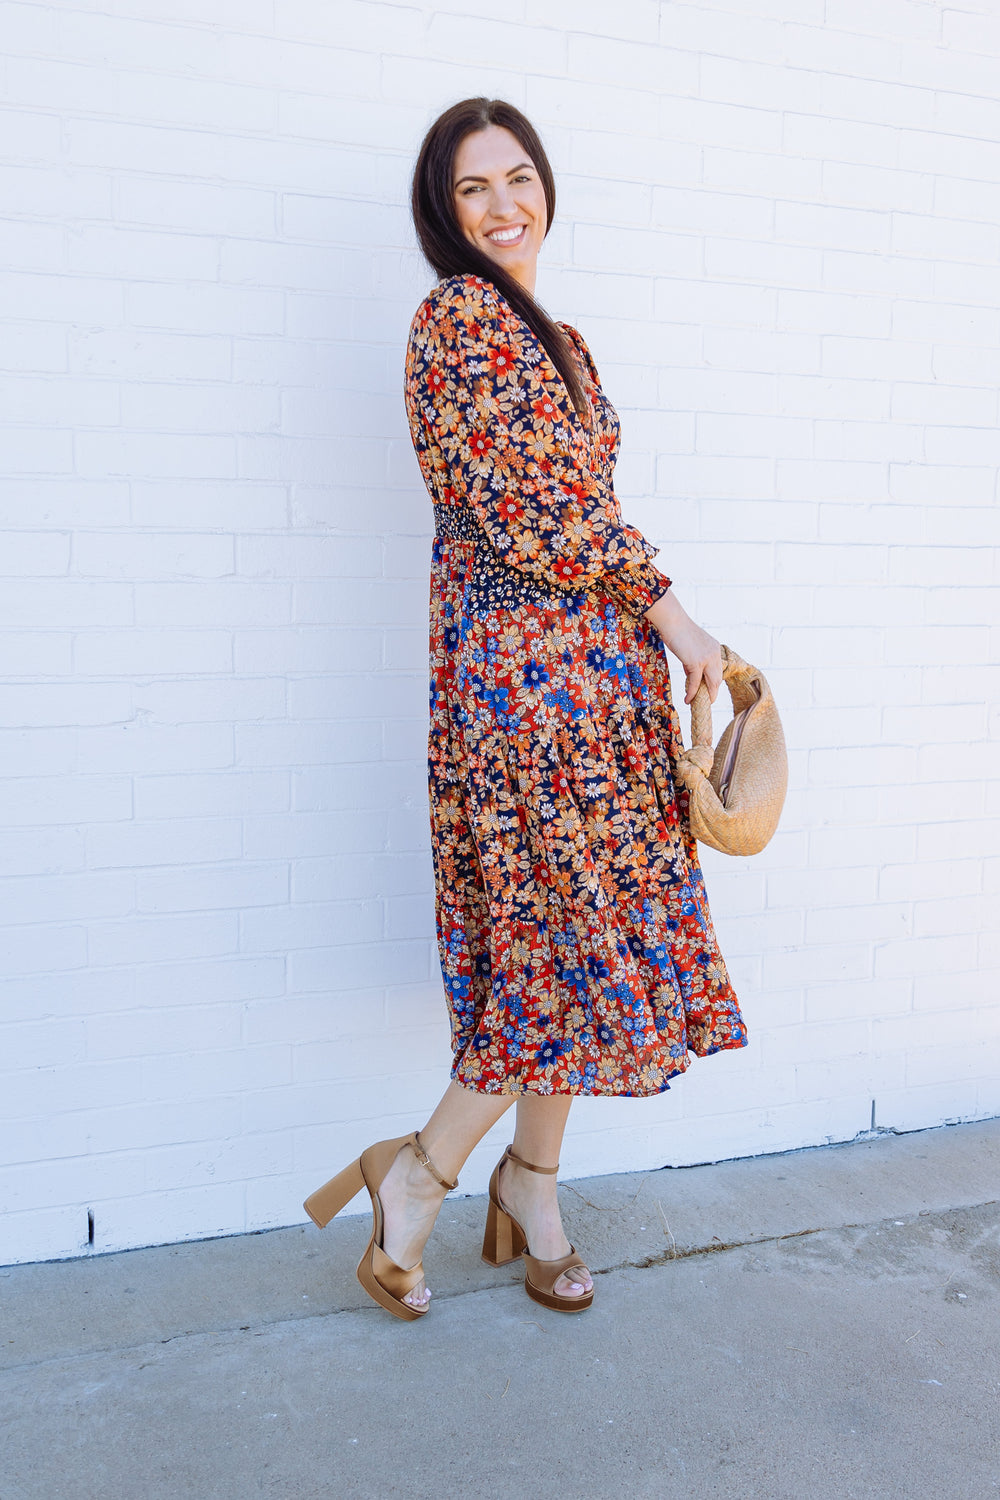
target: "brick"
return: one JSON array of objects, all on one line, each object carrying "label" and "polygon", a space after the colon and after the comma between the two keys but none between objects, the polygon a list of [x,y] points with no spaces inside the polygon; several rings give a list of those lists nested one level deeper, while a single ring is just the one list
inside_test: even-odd
[{"label": "brick", "polygon": [[182,440],[152,432],[139,433],[86,432],[78,434],[75,447],[79,471],[85,475],[121,475],[136,474],[143,478],[170,476],[195,479],[232,477],[236,471],[236,445],[231,435],[207,436],[187,433]]},{"label": "brick", "polygon": [[[82,926],[46,924],[0,929],[0,969],[7,978],[26,974],[41,975],[82,968],[88,963],[87,932]],[[5,1098],[5,1107],[11,1109],[11,1103]]]},{"label": "brick", "polygon": [[760,416],[734,417],[718,414],[697,418],[696,451],[714,454],[766,457],[777,454],[781,457],[808,457],[812,451],[813,432],[811,423],[792,418]]},{"label": "brick", "polygon": [[118,111],[135,121],[146,123],[216,127],[225,131],[265,132],[273,129],[276,119],[276,101],[269,91],[224,83],[217,78],[204,79],[157,76],[148,72],[122,71],[116,79]]},{"label": "brick", "polygon": [[936,504],[948,503],[954,496],[973,503],[986,504],[991,499],[995,480],[994,471],[985,465],[978,468],[957,463],[952,465],[923,463],[910,465],[890,465],[889,489],[892,496],[901,500],[918,502],[930,501]]},{"label": "brick", "polygon": [[73,922],[106,917],[128,915],[134,908],[134,891],[132,877],[115,873],[102,874],[89,872],[69,875],[28,875],[20,872],[20,878],[0,880],[0,925],[5,927],[43,922]]},{"label": "brick", "polygon": [[363,677],[358,674],[347,674],[291,678],[288,683],[288,704],[290,716],[295,719],[330,719],[384,717],[388,714],[423,714],[427,689],[425,673],[408,677],[390,673],[380,673]]},{"label": "brick", "polygon": [[965,386],[912,386],[897,384],[892,391],[892,415],[903,422],[927,422],[983,429],[992,422],[996,405],[992,392],[976,392]]},{"label": "brick", "polygon": [[351,200],[345,201],[308,194],[288,192],[281,195],[280,226],[286,237],[294,241],[318,241],[324,244],[354,246],[358,244],[378,244],[401,247],[410,240],[405,212],[400,205]]},{"label": "brick", "polygon": [[80,532],[74,537],[73,570],[77,575],[126,580],[140,578],[158,579],[162,576],[218,578],[232,574],[234,569],[233,538],[223,535],[157,533],[139,533],[125,534]]},{"label": "brick", "polygon": [[[215,863],[211,868],[149,871],[139,876],[136,885],[137,906],[140,912],[190,912],[254,908],[253,926],[265,916],[260,909],[288,902],[288,868],[286,864],[258,865],[222,865]],[[267,951],[259,947],[253,951]]]},{"label": "brick", "polygon": [[33,776],[66,775],[76,768],[76,731],[67,727],[57,729],[0,729],[0,776],[15,777],[28,774]]},{"label": "brick", "polygon": [[128,322],[140,328],[175,330],[181,332],[226,334],[279,333],[283,326],[282,296],[274,291],[257,290],[250,292],[235,287],[190,285],[167,288],[156,283],[146,283],[135,281],[125,288],[125,308]]},{"label": "brick", "polygon": [[211,282],[216,277],[218,262],[217,248],[211,240],[200,235],[166,234],[101,225],[72,226],[67,238],[68,270],[85,275],[108,275],[117,278],[169,281],[179,278]]},{"label": "brick", "polygon": [[245,813],[256,814],[279,812],[288,807],[288,775],[279,771],[231,771],[219,773],[151,776],[137,779],[135,786],[136,817],[142,818],[173,817],[196,817]]},{"label": "brick", "polygon": [[1000,53],[1000,21],[993,15],[965,14],[966,7],[946,11],[943,16],[942,39],[945,46],[973,52]]},{"label": "brick", "polygon": [[891,221],[890,214],[840,206],[778,202],[775,206],[775,235],[780,241],[817,246],[835,251],[885,252],[889,248]]},{"label": "brick", "polygon": [[376,721],[338,723],[317,721],[309,723],[269,723],[236,725],[236,763],[246,766],[328,765],[359,760],[369,764],[381,756],[381,725]]},{"label": "brick", "polygon": [[[63,220],[68,216],[110,217],[112,202],[112,178],[108,172],[73,171],[42,165],[23,166],[11,164],[4,167],[5,191],[5,205],[9,213]],[[113,288],[109,288],[107,306],[121,306],[120,295],[116,295]]]},{"label": "brick", "polygon": [[[929,379],[931,372],[931,351],[929,347],[894,337],[869,338],[865,335],[844,337],[838,332],[824,335],[822,342],[822,367],[825,374],[854,381],[859,394],[868,382],[913,379],[925,374]],[[867,416],[888,415],[892,392],[883,390],[878,392],[880,408],[873,412],[870,407]],[[853,411],[844,415],[866,415],[861,411]],[[864,382],[857,378],[863,373]]]},{"label": "brick", "polygon": [[[63,432],[7,428],[0,430],[0,449],[6,474],[53,474],[58,475],[70,472],[73,468],[72,435],[68,430]],[[53,571],[50,567],[43,571]]]},{"label": "brick", "polygon": [[9,319],[4,321],[4,336],[0,348],[0,369],[29,372],[62,372],[67,368],[66,330],[57,324],[21,323]]},{"label": "brick", "polygon": [[90,929],[89,952],[91,963],[111,965],[132,962],[147,964],[163,960],[223,956],[235,953],[237,946],[236,916],[226,913],[211,912],[194,914],[133,917],[128,921],[95,923]]},{"label": "brick", "polygon": [[339,854],[366,854],[385,848],[388,835],[387,815],[352,812],[273,815],[248,814],[244,822],[244,854],[251,859],[322,857],[335,851]]},{"label": "brick", "polygon": [[232,637],[224,631],[170,629],[161,631],[133,630],[127,635],[92,632],[78,639],[74,651],[76,670],[88,676],[133,678],[167,675],[226,673],[232,669],[233,660]]},{"label": "brick", "polygon": [[381,552],[377,538],[302,536],[268,537],[250,536],[239,539],[237,551],[237,570],[242,577],[330,578],[375,577],[380,573]]},{"label": "brick", "polygon": [[[172,376],[184,379],[209,381],[228,378],[231,366],[230,346],[227,338],[151,332],[128,329],[81,329],[71,327],[68,331],[69,369],[97,375],[115,375],[125,379],[166,378]],[[64,344],[68,335],[63,333]]]},{"label": "brick", "polygon": [[[139,1004],[152,1007],[220,1004],[224,1002],[257,1000],[285,994],[285,959],[273,956],[254,957],[224,956],[177,963],[176,957],[138,971],[135,981]],[[226,931],[231,930],[226,918]]]},{"label": "brick", "polygon": [[286,674],[376,670],[380,664],[381,652],[379,639],[369,634],[346,632],[335,635],[323,630],[248,630],[235,637],[236,668],[238,672],[262,675],[273,673]]},{"label": "brick", "polygon": [[835,942],[847,933],[854,939],[868,939],[876,943],[908,936],[914,931],[914,916],[908,903],[889,904],[879,903],[842,912],[821,909],[807,912],[805,922],[806,942],[828,943]]},{"label": "brick", "polygon": [[39,478],[0,481],[0,525],[16,529],[29,511],[35,525],[57,530],[68,530],[82,525],[115,526],[127,524],[129,505],[127,483],[111,480],[88,482],[78,478]]},{"label": "brick", "polygon": [[363,856],[338,854],[323,858],[297,858],[292,867],[292,897],[297,902],[333,901],[347,889],[357,898],[384,898],[421,893],[429,888],[431,875],[422,856],[404,856],[397,854],[371,854]]},{"label": "brick", "polygon": [[[837,422],[816,422],[814,429],[814,451],[817,459],[842,460],[852,459],[879,462],[895,462],[918,461],[922,451],[924,429],[916,424],[906,426],[902,424],[885,425],[873,422]],[[892,539],[899,536],[903,517],[899,517]],[[867,526],[862,529],[874,539],[874,534]],[[872,512],[885,507],[869,507]]]},{"label": "brick", "polygon": [[133,690],[137,712],[161,723],[174,724],[201,722],[248,722],[283,719],[286,711],[286,683],[281,679],[218,678],[213,680],[160,681],[138,683]]},{"label": "brick", "polygon": [[806,1001],[806,1020],[810,1023],[822,1023],[851,1018],[860,1019],[874,1015],[894,1017],[908,1012],[912,1003],[912,982],[908,978],[858,983],[811,986]]},{"label": "brick", "polygon": [[[304,950],[362,943],[378,944],[386,934],[382,904],[377,901],[362,902],[343,900],[323,903],[301,903],[279,907],[272,904],[268,909],[255,911],[244,923],[240,950],[250,953],[260,953],[288,951],[296,953]],[[428,936],[426,930],[420,936]]]},{"label": "brick", "polygon": [[68,780],[53,777],[21,778],[16,782],[5,780],[0,783],[0,821],[9,826],[115,821],[130,817],[132,812],[132,789],[127,777],[91,775]]},{"label": "brick", "polygon": [[69,635],[50,632],[39,634],[0,631],[0,674],[6,679],[64,677],[71,671],[72,639]]},{"label": "brick", "polygon": [[161,384],[146,380],[140,385],[128,386],[123,390],[121,418],[123,426],[148,432],[225,433],[231,431],[277,431],[280,416],[278,393],[263,388],[230,384],[215,386],[203,384]]},{"label": "brick", "polygon": [[[131,517],[137,526],[162,528],[167,518],[180,530],[190,530],[196,527],[231,531],[283,529],[287,521],[288,504],[286,491],[277,485],[228,482],[211,483],[185,482],[147,483],[138,480],[132,484]],[[264,590],[257,595],[263,599]]]},{"label": "brick", "polygon": [[[248,626],[266,627],[288,623],[291,613],[291,585],[281,581],[250,583],[228,580],[223,584],[207,581],[185,583],[170,581],[145,581],[137,584],[134,589],[136,625],[143,626],[227,627],[233,630]],[[215,497],[215,490],[199,495],[211,510]],[[238,503],[225,492],[219,501],[226,509]],[[150,495],[149,505],[152,510],[153,499]]]},{"label": "brick", "polygon": [[63,322],[78,322],[117,326],[122,321],[123,291],[114,281],[78,276],[13,273],[6,274],[0,294],[0,316],[22,317],[25,307],[38,306],[44,308],[47,319]]},{"label": "brick", "polygon": [[252,1044],[277,1042],[295,1044],[296,1052],[305,1044],[328,1040],[332,1036],[368,1035],[373,1028],[382,1029],[384,1007],[380,990],[333,995],[283,996],[277,1000],[250,1001],[244,1009],[246,1039]]},{"label": "brick", "polygon": [[227,182],[225,186],[188,181],[172,181],[168,178],[124,175],[116,182],[116,203],[118,215],[123,221],[158,227],[170,225],[207,234],[220,233],[231,235],[271,235],[275,232],[279,198],[274,191],[244,187]]},{"label": "brick", "polygon": [[38,270],[56,272],[64,270],[66,265],[65,236],[56,223],[29,222],[7,222],[0,224],[0,255],[9,269]]},{"label": "brick", "polygon": [[69,726],[80,724],[116,724],[131,717],[131,693],[124,684],[83,685],[68,683],[64,684],[32,684],[10,685],[0,688],[0,726],[18,727]]},{"label": "brick", "polygon": [[87,860],[91,868],[134,868],[150,869],[163,865],[211,864],[239,859],[242,851],[241,826],[239,819],[211,817],[204,819],[181,819],[132,822],[88,829],[86,836]]}]

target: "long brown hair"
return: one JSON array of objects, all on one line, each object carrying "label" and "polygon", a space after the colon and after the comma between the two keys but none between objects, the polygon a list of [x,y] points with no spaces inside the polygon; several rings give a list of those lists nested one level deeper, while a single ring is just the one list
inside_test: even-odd
[{"label": "long brown hair", "polygon": [[534,127],[516,107],[506,102],[479,97],[458,102],[440,115],[425,135],[414,170],[411,199],[413,221],[422,252],[441,278],[470,273],[493,284],[538,338],[566,386],[576,411],[583,412],[586,406],[581,379],[566,336],[533,297],[512,275],[464,236],[458,224],[454,206],[453,173],[455,155],[461,142],[470,134],[495,124],[510,131],[534,163],[544,190],[547,212],[546,234],[552,224],[555,207],[555,186],[550,163]]}]

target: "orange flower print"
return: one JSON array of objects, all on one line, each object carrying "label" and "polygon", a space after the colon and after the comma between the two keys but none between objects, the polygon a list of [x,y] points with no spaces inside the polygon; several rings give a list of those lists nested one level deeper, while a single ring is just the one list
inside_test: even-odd
[{"label": "orange flower print", "polygon": [[516,372],[516,357],[513,350],[508,346],[502,346],[491,348],[487,356],[489,366],[493,372],[498,384],[502,386]]},{"label": "orange flower print", "polygon": [[559,409],[552,397],[547,394],[531,402],[531,406],[536,419],[549,425],[559,420],[560,414]]},{"label": "orange flower print", "polygon": [[577,561],[566,558],[560,558],[553,561],[552,568],[555,575],[563,584],[570,584],[583,573],[583,565]]},{"label": "orange flower print", "polygon": [[523,514],[523,508],[517,499],[511,495],[506,495],[497,503],[497,513],[506,521],[517,521]]}]

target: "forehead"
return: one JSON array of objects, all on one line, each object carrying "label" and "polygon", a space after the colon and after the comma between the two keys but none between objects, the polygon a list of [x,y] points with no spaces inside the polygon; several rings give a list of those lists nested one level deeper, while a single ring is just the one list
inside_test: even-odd
[{"label": "forehead", "polygon": [[502,175],[521,163],[530,160],[528,154],[511,131],[502,126],[490,125],[484,129],[470,133],[462,140],[455,154],[454,177],[456,181],[464,175],[471,175],[487,177],[498,174]]}]

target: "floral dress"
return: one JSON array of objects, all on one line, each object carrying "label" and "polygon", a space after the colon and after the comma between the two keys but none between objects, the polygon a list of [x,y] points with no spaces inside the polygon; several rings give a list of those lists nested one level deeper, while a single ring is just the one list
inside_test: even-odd
[{"label": "floral dress", "polygon": [[478,1092],[644,1096],[659,1092],[698,1055],[745,1046],[746,1032],[711,920],[695,842],[687,825],[687,794],[672,775],[682,746],[663,643],[643,614],[671,584],[649,561],[656,549],[622,519],[612,484],[620,427],[581,335],[561,324],[579,359],[589,407],[582,419],[539,340],[492,284],[467,274],[442,281],[416,311],[407,347],[405,394],[413,446],[434,505],[435,529],[431,563],[429,785],[439,953],[451,1018],[455,1081]]}]

